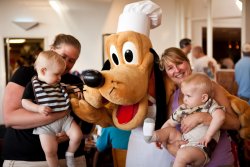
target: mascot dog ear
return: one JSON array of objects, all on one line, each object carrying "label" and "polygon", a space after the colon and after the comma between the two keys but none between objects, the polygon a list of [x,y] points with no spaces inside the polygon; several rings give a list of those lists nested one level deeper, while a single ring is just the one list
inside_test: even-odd
[{"label": "mascot dog ear", "polygon": [[163,125],[166,120],[167,117],[166,114],[166,94],[164,82],[162,71],[160,71],[159,64],[159,57],[157,53],[156,53],[154,49],[150,48],[150,52],[153,54],[154,58],[154,67],[155,81],[155,85],[156,103],[156,116],[155,129],[160,129],[162,125]]},{"label": "mascot dog ear", "polygon": [[106,60],[102,68],[102,72],[104,70],[110,70],[111,67],[110,62],[109,60]]}]

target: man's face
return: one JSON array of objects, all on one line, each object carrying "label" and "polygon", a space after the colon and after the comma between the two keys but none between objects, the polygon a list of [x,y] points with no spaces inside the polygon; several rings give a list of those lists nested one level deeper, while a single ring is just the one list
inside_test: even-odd
[{"label": "man's face", "polygon": [[191,51],[192,47],[191,43],[189,46],[188,44],[185,48],[186,52],[186,54],[189,54]]},{"label": "man's face", "polygon": [[197,59],[198,57],[199,59],[199,52],[197,50],[193,49],[192,52],[192,56]]}]

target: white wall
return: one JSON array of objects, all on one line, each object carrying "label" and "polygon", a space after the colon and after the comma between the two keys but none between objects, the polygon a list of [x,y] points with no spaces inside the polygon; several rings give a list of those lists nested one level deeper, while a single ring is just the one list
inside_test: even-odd
[{"label": "white wall", "polygon": [[[63,1],[65,8],[61,16],[52,9],[47,0],[0,0],[0,9],[1,13],[0,18],[0,77],[1,80],[0,85],[0,103],[1,107],[0,112],[2,109],[2,101],[5,84],[5,67],[3,39],[5,37],[37,37],[45,39],[45,48],[48,49],[56,34],[63,33],[71,34],[78,38],[82,45],[82,51],[79,60],[73,69],[82,70],[88,68],[94,68],[99,69],[102,65],[101,56],[102,58],[102,40],[101,42],[102,29],[110,7],[112,3],[109,1],[85,1],[87,0],[81,1],[76,0],[66,1],[68,0]],[[12,21],[21,18],[27,18],[39,22],[38,26],[30,30],[26,31],[15,25]],[[0,123],[2,123],[2,114],[0,114]],[[77,2],[77,5],[72,4],[72,2]],[[66,8],[70,5],[70,9]]]},{"label": "white wall", "polygon": [[[0,0],[0,57],[0,104],[2,107],[2,99],[5,86],[5,72],[3,38],[6,37],[34,37],[45,38],[45,47],[48,49],[53,40],[55,35],[59,33],[64,33],[71,34],[78,38],[82,45],[82,51],[79,59],[73,69],[81,71],[88,68],[100,69],[102,66],[102,34],[107,33],[115,33],[116,31],[118,18],[122,11],[125,4],[136,1],[138,0],[60,0],[63,4],[64,9],[62,14],[58,14],[52,9],[47,0]],[[184,30],[187,32],[179,32],[180,28],[178,26],[183,19],[178,13],[179,7],[178,5],[182,2],[186,4],[184,7],[191,10],[187,12],[191,17],[185,16],[185,21],[200,17],[205,18],[206,16],[206,8],[205,4],[206,0],[152,0],[161,6],[163,12],[162,17],[162,25],[151,31],[150,36],[154,48],[159,55],[167,48],[173,46],[178,47],[178,42],[180,38],[179,34],[189,34],[195,43],[201,44],[201,27],[205,25],[205,20],[197,21],[192,21],[192,26]],[[239,12],[235,7],[234,0],[213,0],[214,4],[216,7],[214,14],[219,17],[230,16],[240,16]],[[40,23],[37,27],[28,31],[23,30],[11,22],[19,18],[29,18]],[[238,26],[239,18],[234,21],[230,20],[222,21],[221,19],[216,25],[232,27]],[[0,114],[0,123],[2,123],[2,114]]]},{"label": "white wall", "polygon": [[[241,11],[239,10],[235,4],[235,0],[212,0],[212,7],[213,27],[236,27],[240,28],[241,26]],[[198,45],[202,45],[202,27],[206,27],[207,23],[206,21],[207,13],[206,14],[207,9],[206,0],[191,0],[190,7],[191,5],[191,15],[189,19],[191,20],[192,27],[191,31],[192,35],[192,40],[193,44]]]}]

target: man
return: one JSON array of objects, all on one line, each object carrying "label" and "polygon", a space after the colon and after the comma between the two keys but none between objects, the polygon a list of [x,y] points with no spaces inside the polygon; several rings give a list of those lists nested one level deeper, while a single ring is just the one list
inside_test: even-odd
[{"label": "man", "polygon": [[192,47],[191,43],[191,39],[185,38],[183,39],[181,39],[179,43],[181,50],[185,53],[186,57],[191,51]]},{"label": "man", "polygon": [[241,99],[246,100],[250,105],[250,43],[245,43],[242,48],[243,57],[236,63],[235,68],[235,75],[236,81],[238,85],[238,90],[237,94]]},{"label": "man", "polygon": [[194,46],[192,50],[192,55],[195,60],[193,64],[193,70],[196,72],[202,72],[208,75],[211,79],[215,79],[215,73],[219,68],[219,67],[216,60],[215,59],[204,54],[203,50],[201,46]]}]

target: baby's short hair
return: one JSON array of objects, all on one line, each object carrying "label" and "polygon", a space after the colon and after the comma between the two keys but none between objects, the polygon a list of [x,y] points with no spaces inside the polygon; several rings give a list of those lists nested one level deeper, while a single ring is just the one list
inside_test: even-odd
[{"label": "baby's short hair", "polygon": [[46,66],[46,67],[54,64],[55,63],[61,66],[64,66],[66,69],[66,63],[64,59],[63,59],[61,55],[60,55],[54,51],[50,50],[46,51],[44,51],[40,52],[34,64],[34,68],[37,69],[40,65],[40,67],[42,66]]},{"label": "baby's short hair", "polygon": [[197,89],[203,92],[204,93],[208,94],[210,98],[213,94],[213,85],[211,80],[206,74],[200,73],[196,72],[198,73],[193,73],[189,76],[181,83],[181,87],[188,85],[192,85],[191,84]]}]

